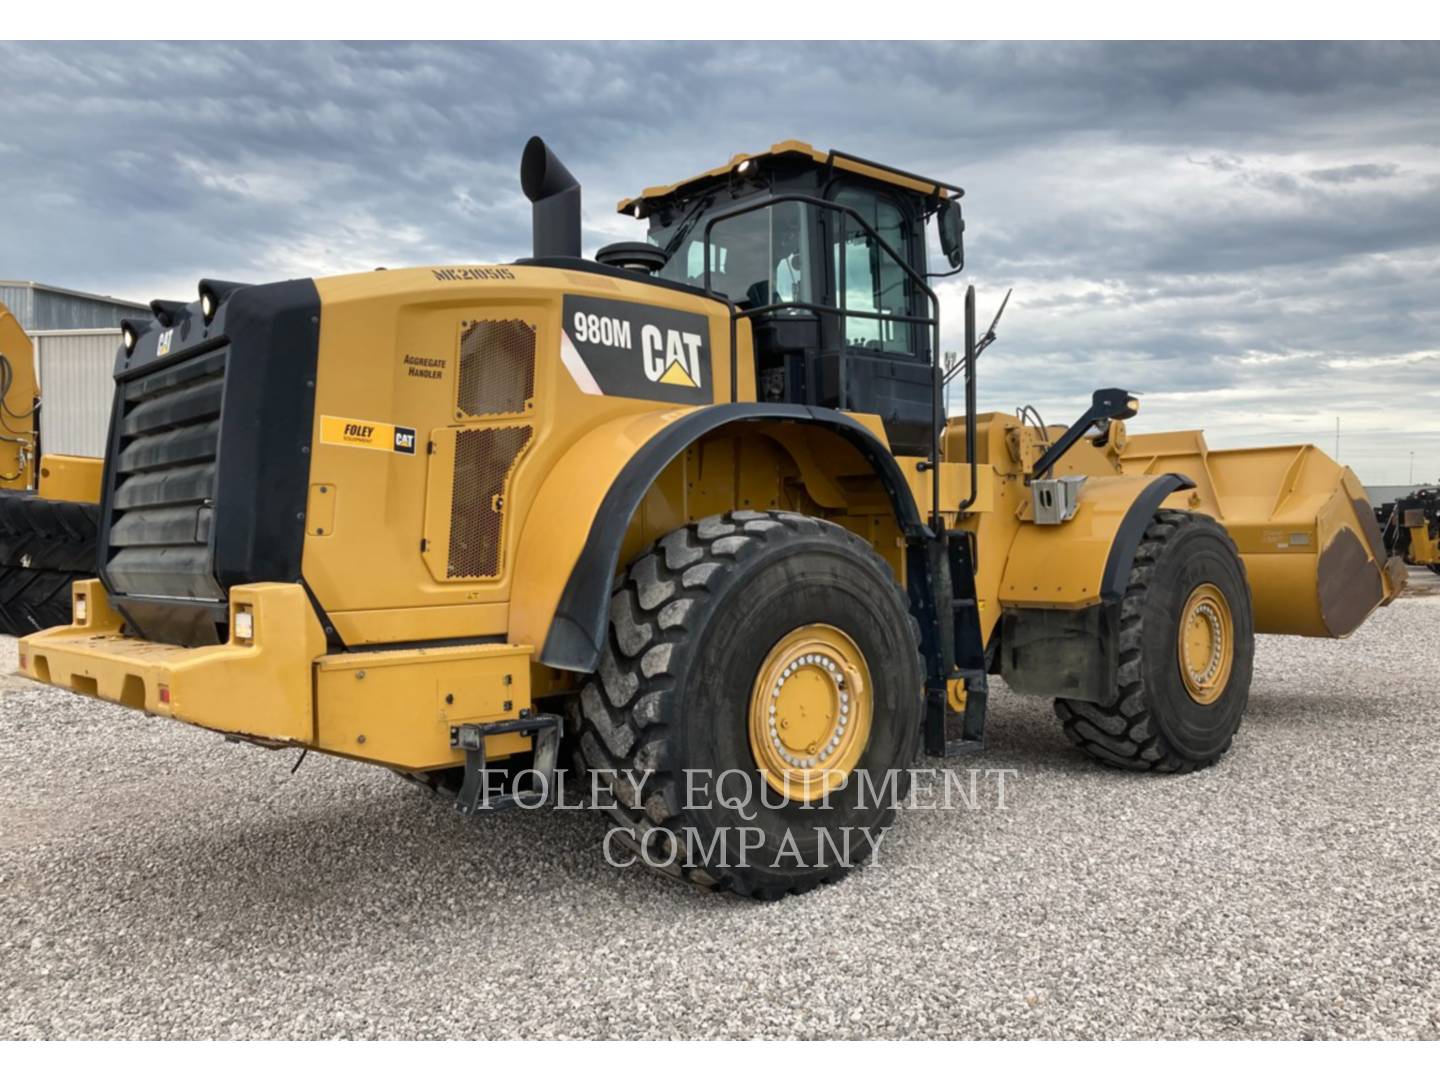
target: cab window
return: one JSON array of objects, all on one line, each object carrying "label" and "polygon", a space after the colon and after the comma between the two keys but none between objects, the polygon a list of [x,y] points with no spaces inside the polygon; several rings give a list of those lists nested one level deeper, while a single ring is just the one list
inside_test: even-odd
[{"label": "cab window", "polygon": [[[846,340],[849,345],[889,353],[915,354],[914,340],[915,324],[883,317],[896,314],[914,315],[913,290],[904,269],[851,217],[845,215],[834,257],[834,289],[839,296],[841,261],[843,256],[845,293],[842,306],[851,311],[876,312],[876,318],[850,316],[846,321]],[[837,194],[834,200],[855,210],[900,256],[906,256],[910,229],[899,207],[881,194],[858,188],[845,188]]]},{"label": "cab window", "polygon": [[[798,203],[782,203],[722,221],[710,232],[711,287],[742,307],[752,308],[782,302],[810,303],[812,291],[808,257],[809,217]],[[666,279],[704,287],[705,217],[695,224],[659,275]],[[659,243],[664,236],[652,231],[652,242]]]}]

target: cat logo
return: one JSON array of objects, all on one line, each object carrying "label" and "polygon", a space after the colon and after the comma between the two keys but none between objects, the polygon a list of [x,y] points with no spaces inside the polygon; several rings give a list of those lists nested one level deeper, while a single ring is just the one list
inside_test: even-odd
[{"label": "cat logo", "polygon": [[646,376],[650,381],[675,386],[699,388],[703,379],[699,353],[702,339],[701,334],[673,329],[663,332],[656,326],[647,324],[639,331]]},{"label": "cat logo", "polygon": [[156,353],[157,357],[163,357],[169,354],[171,350],[174,330],[175,329],[171,328],[163,331],[160,335],[157,344]]}]

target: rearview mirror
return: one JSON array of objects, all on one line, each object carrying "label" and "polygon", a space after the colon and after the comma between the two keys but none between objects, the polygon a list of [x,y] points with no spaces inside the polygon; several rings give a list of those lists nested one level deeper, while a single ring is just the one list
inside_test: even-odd
[{"label": "rearview mirror", "polygon": [[937,217],[937,225],[942,251],[952,268],[957,269],[964,264],[964,222],[958,201],[946,200],[940,207]]}]

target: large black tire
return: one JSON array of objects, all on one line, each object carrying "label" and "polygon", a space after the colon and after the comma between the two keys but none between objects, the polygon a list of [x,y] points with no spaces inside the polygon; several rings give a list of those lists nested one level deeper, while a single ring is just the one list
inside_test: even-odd
[{"label": "large black tire", "polygon": [[29,492],[0,491],[0,632],[17,636],[71,622],[71,584],[76,580],[95,576],[96,569],[96,538],[99,508],[93,504],[43,499]]},{"label": "large black tire", "polygon": [[[1093,757],[1109,765],[1139,771],[1182,773],[1212,765],[1228,750],[1245,711],[1253,668],[1253,615],[1249,588],[1237,549],[1225,530],[1208,516],[1165,510],[1157,513],[1139,545],[1122,605],[1117,701],[1104,705],[1069,699],[1056,700],[1055,709],[1070,740]],[[1233,620],[1233,652],[1229,679],[1217,700],[1202,705],[1187,691],[1178,660],[1177,644],[1182,613],[1193,590],[1207,583],[1222,591]]]},{"label": "large black tire", "polygon": [[[605,808],[621,828],[611,832],[616,852],[628,848],[633,858],[669,876],[759,899],[775,899],[839,879],[874,852],[866,837],[879,837],[908,788],[908,768],[918,755],[924,683],[917,626],[889,567],[863,539],[832,523],[788,512],[733,512],[704,519],[669,534],[632,563],[613,591],[608,641],[598,672],[585,681],[571,720],[579,769],[589,771],[612,796]],[[873,706],[869,737],[847,785],[808,805],[769,796],[770,808],[761,804],[762,777],[747,736],[751,694],[763,661],[787,632],[824,623],[843,631],[858,646],[870,671]],[[732,768],[750,780],[726,786],[726,794],[742,797],[747,785],[752,797],[739,811],[713,804],[714,785],[701,798],[685,799],[691,769],[712,779]],[[765,846],[744,859],[714,857],[716,841],[744,826],[763,829]],[[818,828],[854,840],[850,861],[838,864],[818,853]],[[800,860],[776,857],[787,828],[798,845]],[[895,797],[872,797],[891,778]]]}]

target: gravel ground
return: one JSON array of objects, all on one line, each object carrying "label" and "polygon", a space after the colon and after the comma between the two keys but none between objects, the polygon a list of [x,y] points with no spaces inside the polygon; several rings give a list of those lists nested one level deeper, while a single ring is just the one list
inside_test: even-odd
[{"label": "gravel ground", "polygon": [[[0,1037],[749,1037],[1440,1037],[1440,826],[1434,801],[1440,766],[1440,593],[1426,580],[1422,594],[1380,612],[1349,642],[1261,638],[1250,713],[1231,754],[1218,768],[1183,778],[1131,777],[1100,768],[1069,747],[1046,703],[996,693],[988,754],[960,765],[1014,770],[1004,811],[994,807],[994,778],[981,778],[982,811],[904,811],[878,862],[837,885],[772,906],[698,893],[641,872],[609,868],[598,850],[604,826],[582,812],[517,813],[471,822],[382,770],[312,755],[292,777],[293,753],[272,753],[56,691],[11,688],[0,706]],[[0,671],[14,668],[13,642],[0,638]]]}]

